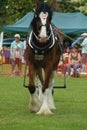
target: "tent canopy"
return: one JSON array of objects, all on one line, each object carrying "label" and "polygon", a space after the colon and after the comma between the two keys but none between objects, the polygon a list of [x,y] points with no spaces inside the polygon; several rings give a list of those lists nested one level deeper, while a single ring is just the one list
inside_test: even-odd
[{"label": "tent canopy", "polygon": [[[75,34],[79,33],[78,34],[80,33],[87,32],[87,16],[86,16],[83,14],[79,12],[73,13],[65,13],[53,12],[53,15],[52,22],[56,27],[60,28],[63,33],[68,34]],[[10,32],[8,31],[15,32],[29,32],[29,27],[34,15],[34,13],[32,12],[30,12],[27,14],[22,18],[14,24],[6,26],[5,26],[1,29],[5,32]]]}]

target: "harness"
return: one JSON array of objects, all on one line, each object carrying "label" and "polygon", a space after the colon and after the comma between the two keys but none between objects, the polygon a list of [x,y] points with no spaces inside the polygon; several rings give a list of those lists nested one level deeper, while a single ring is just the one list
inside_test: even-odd
[{"label": "harness", "polygon": [[[63,53],[62,44],[60,38],[59,38],[57,33],[54,28],[54,26],[53,28],[51,24],[50,26],[51,32],[48,38],[49,41],[51,38],[51,41],[43,47],[42,48],[37,45],[34,43],[32,38],[33,36],[33,34],[38,41],[38,38],[34,32],[32,30],[30,33],[27,46],[28,46],[32,49],[35,54],[35,59],[39,60],[43,60],[45,54],[52,49],[57,42],[58,42],[59,49],[62,56],[63,66],[64,64]],[[26,73],[27,65],[25,65],[24,78],[23,86],[27,88],[29,87],[26,85]],[[62,86],[54,86],[54,88],[66,88],[66,78],[64,73],[64,85]]]},{"label": "harness", "polygon": [[33,40],[33,35],[38,42],[39,40],[39,39],[36,34],[32,31],[31,30],[30,35],[28,40],[28,44],[35,54],[35,58],[39,60],[42,60],[44,56],[44,54],[45,54],[53,48],[55,44],[57,39],[55,37],[53,30],[52,25],[50,25],[50,30],[51,30],[50,34],[47,39],[47,45],[46,43],[43,47],[39,47],[38,44],[36,44]]}]

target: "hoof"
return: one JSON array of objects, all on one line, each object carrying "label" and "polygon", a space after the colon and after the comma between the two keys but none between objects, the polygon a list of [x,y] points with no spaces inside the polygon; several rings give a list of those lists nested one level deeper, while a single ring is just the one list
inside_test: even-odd
[{"label": "hoof", "polygon": [[54,107],[50,107],[51,110],[55,110],[56,109],[55,105]]},{"label": "hoof", "polygon": [[36,109],[30,109],[29,107],[29,111],[32,113],[35,113],[39,111]]},{"label": "hoof", "polygon": [[41,110],[36,113],[38,115],[47,115],[54,114],[49,110]]}]

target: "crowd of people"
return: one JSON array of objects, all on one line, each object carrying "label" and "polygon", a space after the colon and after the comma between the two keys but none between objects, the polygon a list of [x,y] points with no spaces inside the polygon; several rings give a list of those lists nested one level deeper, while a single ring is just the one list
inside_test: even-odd
[{"label": "crowd of people", "polygon": [[[82,35],[81,33],[81,37],[76,39],[77,40],[72,43],[70,49],[68,46],[67,49],[65,49],[63,54],[61,55],[59,64],[58,65],[57,72],[56,70],[57,74],[60,70],[62,74],[63,77],[66,73],[67,73],[69,77],[73,76],[75,77],[79,77],[79,74],[85,74],[87,71],[86,65],[87,63],[87,33],[83,33]],[[9,62],[11,65],[11,71],[12,75],[15,75],[15,68],[17,65],[17,69],[18,75],[21,75],[22,73],[22,62],[24,58],[25,60],[24,56],[26,47],[26,42],[24,41],[23,43],[20,39],[20,35],[19,34],[15,34],[14,37],[15,39],[11,44],[10,48],[3,48],[3,50],[0,50],[0,65],[5,62],[9,61]],[[79,47],[78,45],[79,43]],[[5,55],[5,59],[4,57]]]},{"label": "crowd of people", "polygon": [[[86,74],[87,72],[86,63],[87,65],[87,33],[83,33],[80,38],[77,39],[80,39],[73,42],[75,43],[72,43],[71,48],[67,48],[63,55],[60,59],[59,66],[58,64],[57,74],[60,69],[61,71],[63,76],[67,73],[69,78],[70,77],[72,76],[75,77],[79,77],[80,74]],[[81,41],[82,41],[79,45],[78,47],[78,43]]]}]

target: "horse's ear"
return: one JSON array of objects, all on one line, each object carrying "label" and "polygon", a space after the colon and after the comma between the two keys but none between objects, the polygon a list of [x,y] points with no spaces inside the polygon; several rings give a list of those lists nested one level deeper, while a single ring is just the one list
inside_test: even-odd
[{"label": "horse's ear", "polygon": [[38,7],[39,3],[39,0],[36,0],[36,4]]},{"label": "horse's ear", "polygon": [[51,0],[50,3],[50,7],[52,7],[54,2],[54,0]]}]

